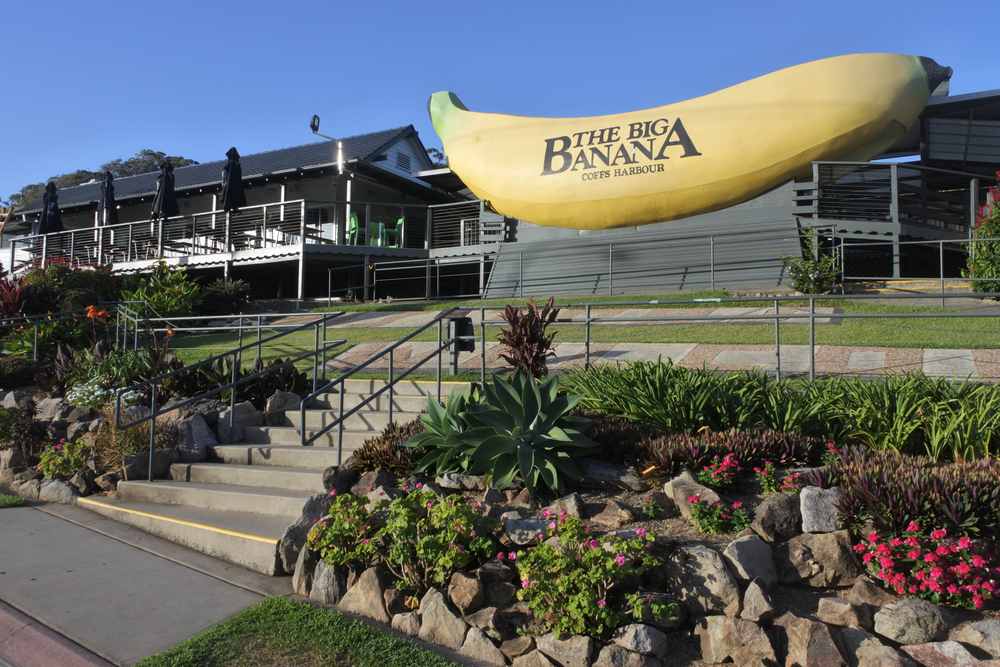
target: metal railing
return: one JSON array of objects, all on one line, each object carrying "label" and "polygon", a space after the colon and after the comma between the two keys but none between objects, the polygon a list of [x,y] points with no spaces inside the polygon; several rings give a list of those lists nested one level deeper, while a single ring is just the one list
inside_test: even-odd
[{"label": "metal railing", "polygon": [[[115,402],[115,428],[126,429],[150,421],[149,482],[153,482],[154,455],[157,418],[164,414],[192,404],[197,401],[230,390],[229,420],[231,433],[235,416],[236,386],[256,380],[265,375],[307,359],[311,358],[313,363],[312,385],[314,394],[318,392],[321,380],[325,382],[326,376],[325,359],[328,352],[348,341],[342,339],[326,340],[326,331],[328,323],[344,313],[337,312],[256,342],[241,346],[198,362],[116,391]],[[164,380],[230,357],[232,358],[230,382],[197,395],[172,404],[167,409],[159,410],[157,406],[158,390]],[[314,330],[314,350],[291,358],[280,364],[241,378],[237,378],[244,350],[255,348],[309,328]],[[147,388],[150,392],[150,408],[149,413],[127,423],[122,423],[123,397],[136,395]],[[322,330],[322,342],[319,334]]]},{"label": "metal railing", "polygon": [[[332,307],[334,294],[341,294],[364,302],[382,299],[395,301],[470,298],[480,298],[483,294],[497,252],[482,252],[456,257],[441,257],[370,262],[366,256],[366,262],[327,269],[328,277],[327,306]],[[468,281],[478,285],[478,289],[470,291],[461,288]],[[458,282],[459,289],[442,289],[442,277],[446,285]],[[333,289],[335,274],[337,284],[347,284],[344,288]]]},{"label": "metal railing", "polygon": [[[395,385],[410,375],[436,355],[437,359],[437,399],[441,399],[441,377],[442,369],[441,352],[454,344],[456,338],[443,339],[443,326],[444,320],[460,309],[454,308],[440,314],[432,320],[368,359],[303,399],[300,408],[300,437],[302,446],[310,446],[319,438],[337,427],[337,465],[342,464],[344,422],[351,416],[388,391],[388,420],[392,423],[394,389]],[[344,401],[346,381],[387,355],[388,359],[388,380],[385,386],[373,393],[345,412]],[[436,325],[438,332],[437,348],[409,367],[396,375],[394,364],[394,351],[419,334]],[[306,406],[322,393],[330,393],[338,387],[339,405],[335,419],[309,435],[306,420]]]},{"label": "metal railing", "polygon": [[304,244],[350,245],[349,220],[352,213],[359,219],[360,231],[356,245],[380,245],[380,237],[372,231],[383,221],[405,219],[400,233],[400,247],[423,248],[427,209],[426,205],[335,201],[294,200],[246,207],[236,212],[210,211],[152,221],[145,221],[19,237],[11,240],[9,254],[11,274],[38,264],[44,267],[51,257],[62,257],[75,266],[116,264],[175,257],[221,254]]},{"label": "metal railing", "polygon": [[4,318],[0,319],[0,329],[8,329],[33,328],[33,361],[38,359],[39,342],[42,325],[72,320],[77,320],[86,316],[86,309],[80,309],[51,313]]}]

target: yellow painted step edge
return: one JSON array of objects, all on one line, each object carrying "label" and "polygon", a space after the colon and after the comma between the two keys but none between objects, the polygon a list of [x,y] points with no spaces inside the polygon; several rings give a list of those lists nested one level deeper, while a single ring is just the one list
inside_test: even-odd
[{"label": "yellow painted step edge", "polygon": [[87,498],[78,498],[77,503],[87,504],[106,507],[112,507],[118,511],[155,519],[209,531],[222,534],[266,543],[275,544],[278,540],[255,535],[194,522],[165,516],[103,503]]}]

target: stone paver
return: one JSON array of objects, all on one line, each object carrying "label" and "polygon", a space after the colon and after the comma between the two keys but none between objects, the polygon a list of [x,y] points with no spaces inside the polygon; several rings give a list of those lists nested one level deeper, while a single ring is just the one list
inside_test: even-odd
[{"label": "stone paver", "polygon": [[[765,371],[774,371],[777,367],[777,360],[773,349],[765,351],[726,350],[717,355],[712,361],[713,365],[728,367],[755,367]],[[782,372],[804,373],[809,371],[809,347],[801,345],[782,345],[780,349]],[[822,347],[816,345],[817,354]]]},{"label": "stone paver", "polygon": [[847,370],[876,370],[884,368],[886,359],[886,352],[881,352],[851,351],[849,357],[847,365]]},{"label": "stone paver", "polygon": [[682,360],[698,344],[659,344],[637,343],[621,343],[599,357],[600,363],[609,363],[654,360],[661,356],[664,361],[669,358],[676,363]]},{"label": "stone paver", "polygon": [[929,376],[946,377],[950,378],[955,377],[962,379],[969,376],[975,379],[979,376],[971,350],[935,349],[924,349],[923,372]]}]

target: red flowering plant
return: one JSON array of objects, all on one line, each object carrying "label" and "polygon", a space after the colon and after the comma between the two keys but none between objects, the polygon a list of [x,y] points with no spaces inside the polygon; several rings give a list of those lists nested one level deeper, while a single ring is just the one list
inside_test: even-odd
[{"label": "red flowering plant", "polygon": [[1000,591],[1000,569],[991,565],[994,559],[991,553],[979,553],[969,538],[949,539],[945,529],[936,529],[927,536],[912,520],[901,537],[884,538],[874,531],[853,549],[860,554],[869,573],[881,581],[888,588],[903,596],[927,599],[937,603],[961,607],[980,609]]},{"label": "red flowering plant", "polygon": [[[1000,241],[985,241],[970,243],[970,254],[967,259],[966,268],[962,273],[963,277],[971,278],[970,286],[973,292],[994,292],[1000,290],[1000,282],[994,282],[1000,278]],[[989,191],[992,204],[980,207],[972,233],[973,239],[991,239],[1000,238],[1000,187],[994,186]],[[1000,172],[997,172],[998,183],[1000,183]]]},{"label": "red flowering plant", "polygon": [[687,498],[687,503],[691,505],[692,517],[693,522],[700,532],[720,534],[740,532],[749,526],[751,519],[749,514],[742,506],[742,502],[735,502],[728,506],[720,502],[709,504],[701,501],[700,494]]},{"label": "red flowering plant", "polygon": [[697,474],[698,481],[711,488],[721,491],[733,491],[742,479],[743,475],[742,467],[739,461],[733,453],[728,453],[722,459],[717,455],[713,457],[713,462],[701,470]]}]

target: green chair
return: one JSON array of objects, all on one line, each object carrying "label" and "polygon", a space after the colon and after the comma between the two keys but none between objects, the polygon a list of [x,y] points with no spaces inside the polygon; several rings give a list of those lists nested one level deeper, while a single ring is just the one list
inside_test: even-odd
[{"label": "green chair", "polygon": [[358,218],[356,213],[351,213],[349,217],[348,238],[348,245],[358,245],[359,225]]},{"label": "green chair", "polygon": [[382,246],[382,237],[384,225],[381,221],[374,220],[370,220],[368,224],[368,232],[367,245],[372,246]]},{"label": "green chair", "polygon": [[394,223],[383,223],[383,239],[382,246],[389,247],[398,248],[402,247],[402,231],[404,218],[400,218]]}]

